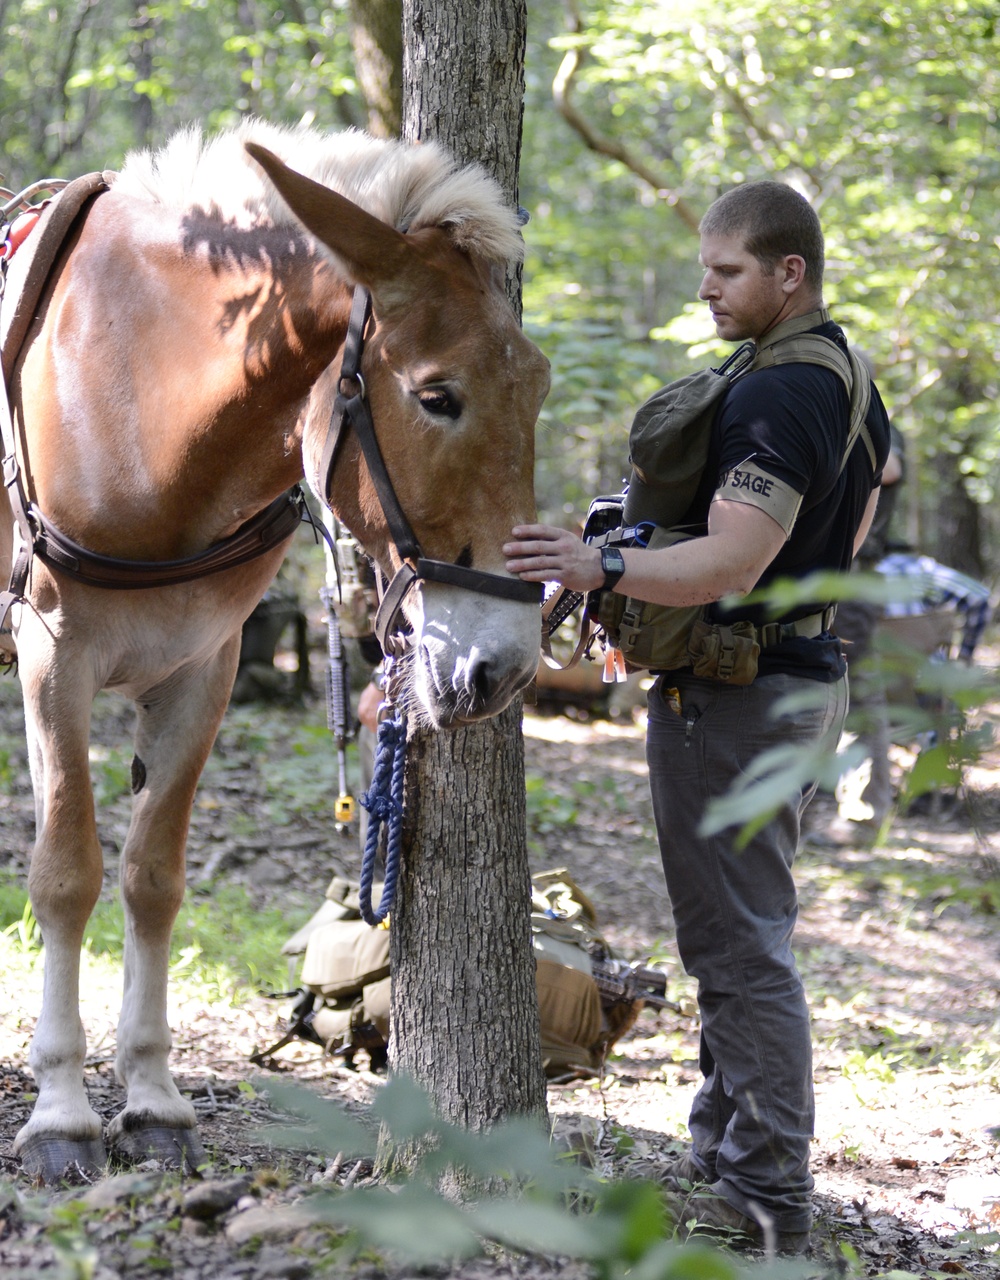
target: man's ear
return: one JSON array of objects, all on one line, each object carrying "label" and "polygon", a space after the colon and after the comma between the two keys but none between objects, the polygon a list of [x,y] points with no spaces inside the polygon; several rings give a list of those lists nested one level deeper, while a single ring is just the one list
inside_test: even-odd
[{"label": "man's ear", "polygon": [[786,255],[783,260],[782,268],[784,275],[782,282],[783,291],[789,294],[795,293],[804,283],[806,271],[806,261],[799,255]]}]

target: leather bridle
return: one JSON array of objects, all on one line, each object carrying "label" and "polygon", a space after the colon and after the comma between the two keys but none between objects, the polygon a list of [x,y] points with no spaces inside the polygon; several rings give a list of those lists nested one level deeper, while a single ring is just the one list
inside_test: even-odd
[{"label": "leather bridle", "polygon": [[320,463],[315,489],[329,506],[331,485],[342,442],[351,426],[356,433],[394,545],[402,563],[388,584],[379,572],[380,602],[375,621],[376,635],[384,653],[398,651],[402,638],[393,634],[408,592],[420,581],[436,582],[512,601],[541,604],[542,585],[425,557],[411,526],[400,505],[379,446],[361,368],[366,329],[371,315],[371,294],[361,285],[355,287],[350,319],[343,353],[336,397]]}]

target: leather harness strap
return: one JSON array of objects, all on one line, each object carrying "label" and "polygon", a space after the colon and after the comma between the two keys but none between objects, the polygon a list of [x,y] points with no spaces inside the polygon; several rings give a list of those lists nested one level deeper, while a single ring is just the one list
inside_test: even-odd
[{"label": "leather harness strap", "polygon": [[[295,530],[306,510],[304,495],[298,485],[286,492],[224,540],[191,557],[167,561],[133,561],[99,554],[79,545],[62,532],[30,502],[23,487],[5,378],[0,403],[0,426],[3,438],[3,477],[20,530],[22,545],[16,557],[8,589],[0,594],[0,630],[13,604],[24,597],[33,554],[60,573],[92,586],[113,589],[140,589],[175,585],[240,565],[283,542]],[[370,292],[358,285],[354,294],[336,398],[322,456],[320,491],[329,505],[330,485],[340,446],[348,425],[356,430],[393,542],[403,563],[382,595],[375,632],[385,652],[391,647],[390,634],[408,592],[417,581],[434,581],[506,599],[539,604],[542,585],[423,557],[420,546],[399,503],[378,444],[360,365],[371,307]],[[4,363],[9,369],[16,353],[4,349]],[[107,190],[107,183],[96,185],[96,191]],[[59,244],[52,247],[52,262]],[[65,225],[67,234],[75,219]]]},{"label": "leather harness strap", "polygon": [[102,555],[84,548],[62,533],[32,505],[27,515],[34,528],[32,551],[45,563],[74,579],[92,586],[114,589],[140,589],[176,585],[244,564],[276,546],[294,532],[303,518],[306,497],[296,485],[241,525],[232,535],[189,557],[163,561],[135,561]]},{"label": "leather harness strap", "polygon": [[138,561],[102,555],[82,546],[58,529],[27,497],[17,456],[16,440],[6,381],[29,327],[52,265],[67,235],[89,208],[91,201],[109,188],[112,174],[91,174],[70,184],[53,203],[35,234],[40,238],[25,286],[15,302],[14,312],[5,328],[2,357],[5,376],[0,401],[0,435],[3,447],[3,479],[20,532],[21,544],[15,557],[8,588],[0,593],[0,632],[4,628],[12,604],[24,599],[33,555],[60,573],[91,586],[109,589],[144,589],[181,584],[246,563],[279,545],[295,531],[306,511],[304,494],[297,484],[241,525],[232,535],[192,556],[167,561]]},{"label": "leather harness strap", "polygon": [[371,314],[371,299],[368,290],[359,285],[355,289],[350,321],[343,354],[338,389],[323,450],[316,488],[329,507],[332,479],[340,448],[349,426],[355,430],[393,542],[402,563],[387,586],[380,579],[380,602],[375,624],[377,640],[386,654],[393,648],[391,635],[409,590],[420,581],[432,581],[504,599],[539,605],[543,594],[541,585],[452,563],[425,558],[413,530],[399,502],[378,443],[363,376],[360,369],[366,328]]}]

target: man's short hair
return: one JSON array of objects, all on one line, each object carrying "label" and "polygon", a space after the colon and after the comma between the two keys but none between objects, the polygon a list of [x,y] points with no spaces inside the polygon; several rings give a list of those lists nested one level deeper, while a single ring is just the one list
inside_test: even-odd
[{"label": "man's short hair", "polygon": [[742,235],[746,251],[758,260],[766,271],[773,273],[780,260],[790,254],[801,256],[806,263],[805,282],[818,292],[822,290],[824,263],[824,238],[818,216],[806,199],[787,184],[763,180],[743,184],[728,191],[714,201],[701,220],[699,232],[710,235]]}]

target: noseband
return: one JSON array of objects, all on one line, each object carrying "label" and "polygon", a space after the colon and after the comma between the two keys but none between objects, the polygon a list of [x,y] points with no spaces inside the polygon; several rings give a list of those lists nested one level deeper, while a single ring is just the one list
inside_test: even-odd
[{"label": "noseband", "polygon": [[399,649],[401,639],[393,634],[408,592],[419,581],[436,582],[495,597],[527,603],[541,604],[542,585],[425,557],[398,500],[376,436],[361,366],[366,329],[371,313],[371,297],[367,288],[356,286],[339,377],[338,390],[320,464],[317,490],[329,506],[333,474],[342,442],[350,426],[356,432],[389,529],[390,537],[402,562],[388,586],[379,571],[380,602],[375,621],[376,635],[385,654]]}]

